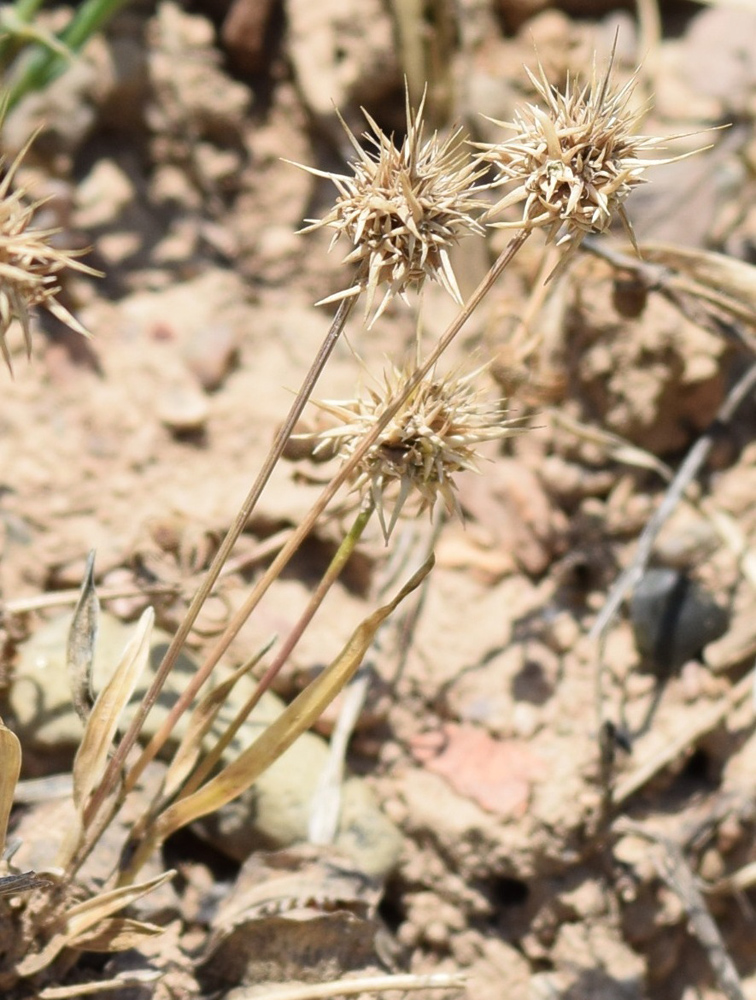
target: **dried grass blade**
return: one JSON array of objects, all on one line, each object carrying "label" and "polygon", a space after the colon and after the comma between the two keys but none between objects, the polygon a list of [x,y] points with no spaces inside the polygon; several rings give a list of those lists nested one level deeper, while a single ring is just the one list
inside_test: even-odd
[{"label": "dried grass blade", "polygon": [[71,907],[65,915],[66,923],[65,929],[54,935],[40,952],[26,956],[17,966],[17,973],[23,977],[32,976],[48,966],[60,952],[64,948],[93,928],[101,921],[105,920],[174,877],[176,870],[171,870],[143,883],[117,888],[93,897]]},{"label": "dried grass blade", "polygon": [[312,725],[356,672],[380,625],[404,598],[420,584],[433,566],[432,556],[413,576],[392,601],[375,611],[358,626],[339,655],[263,732],[253,744],[214,778],[193,794],[169,807],[157,820],[155,833],[159,842],[188,823],[225,805],[244,791],[305,731]]},{"label": "dried grass blade", "polygon": [[756,266],[719,253],[674,245],[650,243],[644,243],[640,249],[644,261],[663,266],[681,274],[695,282],[697,292],[700,297],[728,311],[747,324],[756,327]]},{"label": "dried grass blade", "polygon": [[68,636],[66,657],[73,707],[85,726],[92,710],[94,699],[92,684],[92,671],[99,620],[100,606],[94,583],[94,565],[95,553],[93,549],[88,555],[84,578]]},{"label": "dried grass blade", "polygon": [[70,907],[67,912],[67,939],[69,940],[82,934],[91,927],[95,926],[97,922],[110,916],[169,881],[177,874],[173,869],[140,884],[119,887],[102,893]]},{"label": "dried grass blade", "polygon": [[68,947],[100,953],[106,953],[124,951],[138,946],[148,939],[163,934],[164,927],[123,917],[113,917],[103,921],[92,930],[79,935],[68,943]]},{"label": "dried grass blade", "polygon": [[15,734],[4,725],[0,718],[0,856],[5,848],[7,828],[21,765],[21,745]]},{"label": "dried grass blade", "polygon": [[49,879],[37,877],[36,871],[29,871],[20,874],[4,876],[0,878],[0,896],[8,896],[17,895],[23,892],[28,892],[34,889],[52,886],[53,884]]},{"label": "dried grass blade", "polygon": [[150,647],[150,638],[154,617],[153,608],[147,608],[141,616],[135,633],[127,645],[121,659],[112,676],[99,695],[91,712],[73,767],[73,795],[76,808],[82,813],[89,795],[103,775],[122,711],[131,698],[139,678],[148,662]]},{"label": "dried grass blade", "polygon": [[137,970],[133,972],[121,973],[114,979],[75,984],[62,987],[46,987],[37,994],[37,1000],[72,1000],[77,997],[88,996],[95,996],[99,997],[102,993],[126,989],[132,987],[139,989],[160,979],[165,974],[160,970]]},{"label": "dried grass blade", "polygon": [[194,767],[202,749],[202,741],[212,725],[220,709],[238,681],[250,671],[269,650],[273,639],[265,647],[206,695],[192,711],[185,733],[167,770],[163,785],[162,794],[166,799],[172,797],[180,788]]},{"label": "dried grass blade", "polygon": [[581,423],[555,407],[546,411],[555,424],[573,434],[578,438],[602,446],[613,460],[631,466],[656,472],[668,484],[674,477],[671,468],[651,453],[633,444],[619,435],[607,430]]}]

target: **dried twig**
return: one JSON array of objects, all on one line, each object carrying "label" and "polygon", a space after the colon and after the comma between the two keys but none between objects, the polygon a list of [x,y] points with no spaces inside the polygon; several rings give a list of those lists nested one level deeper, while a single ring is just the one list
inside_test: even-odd
[{"label": "dried twig", "polygon": [[602,609],[590,631],[590,637],[602,641],[608,628],[627,594],[639,583],[644,573],[656,539],[662,527],[684,495],[687,488],[706,460],[723,426],[730,421],[740,405],[756,386],[756,364],[753,364],[731,390],[707,431],[701,435],[690,450],[669,487],[662,501],[639,538],[635,556],[629,567],[622,573],[613,586]]},{"label": "dried twig", "polygon": [[663,769],[674,761],[687,749],[709,732],[751,693],[755,675],[751,672],[743,678],[708,712],[702,716],[694,727],[681,732],[679,736],[638,766],[635,771],[616,786],[611,801],[616,806],[624,802]]},{"label": "dried twig", "polygon": [[[81,592],[80,588],[38,594],[14,599],[0,603],[0,613],[6,616],[44,610],[51,608],[76,604],[80,597]],[[122,586],[105,587],[98,590],[98,597],[101,602],[123,598],[141,597],[176,596],[179,592],[177,585],[160,583],[140,586],[130,584]]]},{"label": "dried twig", "polygon": [[[748,296],[751,290],[739,269],[738,276],[741,280],[730,288],[722,288],[722,264],[718,271],[710,264],[713,280],[711,285],[703,283],[698,274],[689,275],[673,266],[672,262],[663,263],[654,258],[673,258],[673,252],[663,245],[644,245],[640,248],[642,256],[626,253],[593,237],[587,237],[583,243],[584,249],[620,270],[634,274],[647,291],[656,291],[670,302],[690,321],[705,328],[710,327],[712,318],[717,319],[717,331],[735,340],[738,345],[756,354],[756,338],[751,331],[756,324],[756,313]],[[745,263],[702,252],[699,257],[727,261],[734,268],[742,269],[748,267]],[[712,308],[727,316],[734,322],[725,325]],[[681,260],[678,266],[682,268],[683,254],[675,249]]]},{"label": "dried twig", "polygon": [[448,974],[438,973],[426,975],[403,974],[397,975],[383,975],[350,979],[341,979],[334,982],[283,987],[263,994],[253,993],[238,995],[237,1000],[326,1000],[333,997],[352,996],[371,991],[435,989],[458,989],[464,986],[466,979],[464,975],[459,973]]},{"label": "dried twig", "polygon": [[679,898],[688,916],[691,928],[705,951],[720,988],[729,1000],[746,1000],[736,968],[728,953],[718,928],[708,909],[695,877],[678,844],[651,831],[642,825],[623,819],[614,826],[617,832],[635,834],[655,844],[661,849],[653,854],[653,859],[659,875],[666,884]]}]

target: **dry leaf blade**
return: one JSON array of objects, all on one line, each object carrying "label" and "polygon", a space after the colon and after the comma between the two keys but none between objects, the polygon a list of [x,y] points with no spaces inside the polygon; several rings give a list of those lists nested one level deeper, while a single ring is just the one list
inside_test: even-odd
[{"label": "dry leaf blade", "polygon": [[0,854],[4,850],[8,824],[21,765],[21,747],[17,736],[0,721]]},{"label": "dry leaf blade", "polygon": [[216,810],[243,792],[306,730],[313,724],[357,670],[380,625],[405,597],[421,583],[432,567],[434,561],[432,556],[413,576],[392,601],[375,611],[358,626],[339,655],[264,731],[252,745],[215,777],[191,795],[169,807],[158,819],[155,832],[161,841],[171,833],[198,818]]},{"label": "dry leaf blade", "polygon": [[107,762],[107,757],[117,731],[121,713],[131,698],[139,678],[148,662],[150,647],[150,638],[154,615],[152,608],[147,608],[141,616],[135,633],[127,645],[121,659],[112,676],[99,695],[91,712],[74,764],[74,801],[79,811],[83,810],[89,795],[101,778]]},{"label": "dry leaf blade", "polygon": [[85,726],[94,704],[92,682],[92,671],[99,620],[99,600],[96,593],[94,581],[94,562],[95,554],[93,549],[88,556],[79,600],[76,606],[68,637],[66,657],[73,707]]},{"label": "dry leaf blade", "polygon": [[34,975],[49,965],[63,948],[67,947],[97,925],[174,877],[176,870],[171,870],[143,883],[121,887],[99,894],[69,908],[65,915],[65,929],[52,937],[40,952],[26,956],[17,966],[17,973],[23,977]]}]

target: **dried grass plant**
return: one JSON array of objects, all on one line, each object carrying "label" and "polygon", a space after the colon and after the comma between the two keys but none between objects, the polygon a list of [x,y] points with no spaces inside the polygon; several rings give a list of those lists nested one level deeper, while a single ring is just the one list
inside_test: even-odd
[{"label": "dried grass plant", "polygon": [[[407,133],[399,147],[369,115],[365,147],[349,132],[355,156],[347,174],[327,174],[339,193],[333,209],[307,228],[327,227],[350,246],[345,262],[351,273],[342,291],[324,301],[339,300],[334,320],[268,457],[217,554],[130,725],[121,719],[146,665],[153,614],[148,609],[106,686],[92,700],[91,674],[98,609],[91,562],[72,627],[68,653],[73,702],[86,725],[73,770],[74,822],[47,872],[15,872],[9,850],[3,857],[0,887],[0,940],[13,942],[0,958],[0,991],[9,996],[39,995],[70,966],[80,951],[118,949],[135,945],[159,930],[123,915],[124,908],[172,875],[139,882],[140,868],[171,833],[239,796],[314,721],[356,672],[380,624],[432,569],[431,557],[394,596],[356,626],[351,638],[329,665],[258,739],[229,764],[219,764],[222,751],[291,652],[375,513],[388,543],[404,509],[460,512],[454,477],[478,466],[478,444],[512,433],[506,402],[489,399],[479,385],[481,370],[443,374],[439,359],[535,229],[572,250],[588,232],[604,232],[615,215],[625,222],[623,203],[654,161],[641,158],[657,141],[634,136],[635,116],[627,107],[631,84],[613,91],[609,74],[559,94],[540,71],[533,79],[544,105],[520,111],[511,125],[512,137],[471,154],[462,134],[424,136],[423,103],[414,111],[407,100]],[[389,301],[428,281],[438,281],[461,306],[454,320],[429,353],[398,361],[360,398],[319,403],[337,422],[317,440],[317,447],[335,446],[343,462],[300,525],[253,587],[152,740],[140,749],[140,732],[199,612],[255,505],[356,302],[364,295],[366,325],[377,323]],[[318,520],[345,485],[357,492],[357,517],[298,622],[269,665],[255,693],[207,754],[200,747],[223,701],[253,663],[244,664],[209,694],[201,690],[232,640]],[[78,330],[82,329],[57,301],[59,272],[64,268],[87,269],[75,256],[49,247],[49,232],[33,232],[33,208],[13,186],[17,160],[0,183],[0,316],[3,341],[15,319],[29,345],[31,311],[41,304]],[[98,892],[86,891],[76,876],[151,761],[163,749],[180,715],[190,717],[185,735],[150,806],[132,828],[113,876]],[[460,238],[483,238],[486,226],[515,206],[522,206],[520,219],[494,222],[516,232],[468,301],[463,303],[447,252]],[[22,757],[17,737],[0,724],[0,849],[4,844]],[[491,207],[480,172],[491,163],[497,172],[492,189],[512,184],[515,188]]]},{"label": "dried grass plant", "polygon": [[[9,166],[0,157],[0,294],[0,349],[8,369],[12,373],[11,355],[5,338],[13,321],[19,325],[23,334],[27,358],[31,357],[31,316],[34,309],[42,306],[63,323],[84,336],[90,335],[58,299],[61,290],[58,275],[67,268],[92,275],[99,274],[79,260],[80,253],[58,249],[51,241],[59,230],[34,228],[34,217],[44,202],[30,198],[30,193],[22,187],[13,184],[33,136]],[[5,108],[0,104],[0,126]]]}]

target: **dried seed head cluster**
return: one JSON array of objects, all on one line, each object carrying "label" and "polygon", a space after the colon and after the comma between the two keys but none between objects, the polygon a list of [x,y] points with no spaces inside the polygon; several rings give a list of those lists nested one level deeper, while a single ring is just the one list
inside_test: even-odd
[{"label": "dried seed head cluster", "polygon": [[611,65],[601,79],[594,68],[591,81],[582,87],[570,80],[563,94],[549,83],[540,64],[538,76],[527,73],[546,107],[527,105],[515,113],[514,124],[495,122],[515,132],[514,137],[496,144],[480,144],[479,161],[492,164],[499,174],[492,186],[515,185],[489,212],[489,219],[497,216],[511,206],[523,204],[520,220],[495,224],[503,228],[545,228],[549,242],[563,230],[562,242],[571,243],[574,250],[587,233],[606,231],[616,213],[620,217],[631,239],[633,234],[622,204],[632,189],[644,181],[643,175],[647,167],[671,161],[644,159],[642,153],[660,147],[663,140],[633,134],[641,114],[629,108],[636,78],[615,92],[610,87]]},{"label": "dried seed head cluster", "polygon": [[[0,347],[7,366],[11,370],[11,360],[5,337],[13,319],[21,325],[28,356],[31,351],[31,333],[30,329],[31,309],[41,305],[70,328],[86,336],[87,332],[81,325],[57,299],[60,288],[56,276],[66,267],[90,274],[98,273],[76,259],[76,253],[63,251],[51,245],[50,240],[59,231],[30,228],[34,215],[43,202],[28,201],[24,188],[13,188],[13,180],[28,147],[28,143],[5,172],[0,181]],[[0,158],[0,173],[5,162]]]},{"label": "dried seed head cluster", "polygon": [[424,141],[423,101],[415,114],[406,100],[407,134],[399,149],[367,112],[363,111],[372,131],[363,134],[369,148],[363,148],[342,118],[341,122],[358,157],[350,164],[352,176],[326,172],[304,166],[310,173],[330,179],[340,192],[334,207],[323,219],[312,221],[302,232],[325,227],[335,230],[332,245],[343,235],[354,247],[344,260],[358,265],[356,283],[321,302],[330,302],[356,295],[367,289],[366,316],[371,312],[379,285],[386,289],[373,317],[374,322],[394,295],[402,296],[411,287],[420,288],[428,277],[438,281],[460,305],[461,297],[449,257],[449,249],[465,235],[485,232],[475,216],[485,207],[473,185],[483,171],[467,156],[461,129],[442,141],[436,133]]},{"label": "dried seed head cluster", "polygon": [[[462,515],[455,492],[454,473],[463,470],[477,470],[476,445],[484,441],[501,438],[513,432],[513,421],[506,419],[505,404],[484,397],[471,383],[481,373],[480,369],[462,376],[437,377],[432,374],[421,380],[363,457],[357,468],[353,486],[375,505],[387,541],[407,500],[414,492],[418,501],[417,513],[433,507],[440,496],[450,513]],[[392,367],[384,375],[383,383],[363,397],[349,400],[318,402],[318,406],[339,420],[340,424],[320,432],[315,450],[334,448],[342,459],[347,460],[403,391],[412,372]],[[386,506],[391,506],[390,518],[386,520]]]}]

